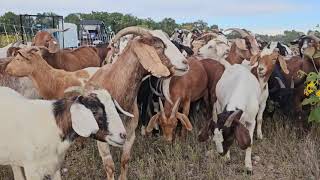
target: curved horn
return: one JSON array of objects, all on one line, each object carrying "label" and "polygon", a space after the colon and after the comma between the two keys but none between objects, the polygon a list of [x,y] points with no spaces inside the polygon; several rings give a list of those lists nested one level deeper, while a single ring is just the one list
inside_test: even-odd
[{"label": "curved horn", "polygon": [[234,111],[228,118],[225,123],[224,126],[229,127],[230,127],[233,121],[238,113],[242,111],[238,109],[239,110]]},{"label": "curved horn", "polygon": [[174,105],[172,109],[170,117],[174,117],[178,111],[180,103],[181,98],[179,97],[175,104]]},{"label": "curved horn", "polygon": [[111,41],[110,45],[112,45],[116,42],[123,36],[127,35],[128,34],[133,34],[143,36],[152,37],[151,33],[146,29],[141,27],[133,26],[132,27],[128,27],[121,30],[117,33]]},{"label": "curved horn", "polygon": [[223,31],[231,31],[229,30],[234,31],[235,31],[239,33],[242,37],[243,38],[248,37],[246,36],[250,36],[250,34],[243,30],[239,28],[229,28]]},{"label": "curved horn", "polygon": [[291,83],[290,88],[293,89],[294,87],[294,81],[292,77],[291,79]]},{"label": "curved horn", "polygon": [[318,38],[318,37],[313,34],[315,33],[310,33],[309,35],[305,36],[305,38],[309,38],[317,42],[318,44],[320,42],[320,38]]},{"label": "curved horn", "polygon": [[67,28],[63,30],[64,29],[58,29],[54,28],[52,29],[45,29],[45,31],[51,34],[55,33],[56,32],[64,32],[69,30],[71,28]]},{"label": "curved horn", "polygon": [[160,112],[163,119],[166,119],[165,113],[162,101],[160,97],[157,99],[159,100]]},{"label": "curved horn", "polygon": [[281,89],[285,88],[285,85],[279,77],[275,77],[275,78],[277,81]]},{"label": "curved horn", "polygon": [[206,33],[203,35],[197,38],[197,40],[200,40],[205,38],[209,36],[210,36],[210,41],[213,37],[214,38],[218,36],[218,34],[211,32],[210,33]]},{"label": "curved horn", "polygon": [[120,112],[129,117],[133,118],[134,116],[134,115],[128,112],[123,109],[122,108],[119,104],[114,98],[113,101],[116,107]]}]

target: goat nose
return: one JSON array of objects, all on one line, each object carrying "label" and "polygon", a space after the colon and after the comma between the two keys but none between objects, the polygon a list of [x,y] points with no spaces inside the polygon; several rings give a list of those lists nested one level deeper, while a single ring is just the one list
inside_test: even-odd
[{"label": "goat nose", "polygon": [[120,138],[125,139],[126,139],[127,136],[126,133],[120,133]]},{"label": "goat nose", "polygon": [[258,70],[261,71],[264,69],[261,67],[259,67]]},{"label": "goat nose", "polygon": [[188,64],[188,61],[186,60],[181,61],[185,64]]}]

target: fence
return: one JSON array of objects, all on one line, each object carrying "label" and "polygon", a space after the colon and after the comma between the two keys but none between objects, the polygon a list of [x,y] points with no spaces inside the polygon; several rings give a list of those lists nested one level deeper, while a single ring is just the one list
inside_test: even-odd
[{"label": "fence", "polygon": [[26,42],[31,42],[32,40],[32,39],[38,30],[38,29],[30,27],[15,25],[0,23],[0,47],[6,46],[7,45],[13,42],[21,41],[23,40]]}]

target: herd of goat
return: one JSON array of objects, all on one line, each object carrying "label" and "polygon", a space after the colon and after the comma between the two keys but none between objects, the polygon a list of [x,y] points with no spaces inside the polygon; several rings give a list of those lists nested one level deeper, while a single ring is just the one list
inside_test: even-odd
[{"label": "herd of goat", "polygon": [[167,34],[160,30],[150,30],[139,27],[127,27],[118,32],[109,44],[96,47],[80,47],[76,49],[60,49],[57,41],[51,33],[60,30],[50,30],[38,32],[30,45],[15,43],[0,49],[0,94],[2,98],[0,105],[1,109],[0,146],[0,165],[11,165],[15,179],[40,180],[47,176],[53,179],[61,179],[60,170],[66,150],[77,137],[89,137],[97,140],[98,147],[108,179],[114,179],[115,167],[110,151],[110,146],[122,147],[120,179],[127,179],[128,165],[140,118],[142,136],[158,130],[166,141],[173,142],[177,134],[183,140],[196,122],[191,123],[189,117],[190,107],[199,108],[198,102],[202,100],[206,119],[198,137],[199,141],[207,141],[211,135],[219,154],[230,158],[229,149],[235,139],[239,147],[245,151],[245,167],[248,172],[252,172],[251,150],[253,141],[254,129],[257,128],[257,139],[263,139],[262,124],[268,98],[278,102],[283,112],[291,112],[298,117],[304,117],[301,105],[303,95],[305,77],[299,77],[297,73],[300,69],[307,73],[314,71],[320,66],[320,59],[304,56],[308,48],[319,49],[320,39],[313,34],[301,36],[291,44],[298,45],[298,51],[293,51],[281,42],[261,42],[251,33],[245,29],[231,28],[224,31],[233,31],[239,34],[239,38],[229,39],[220,31],[214,30],[206,32],[182,30],[176,30],[170,38]]}]

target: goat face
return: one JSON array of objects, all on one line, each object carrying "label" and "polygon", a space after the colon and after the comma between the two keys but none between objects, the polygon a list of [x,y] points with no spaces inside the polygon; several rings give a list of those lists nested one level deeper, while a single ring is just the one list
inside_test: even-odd
[{"label": "goat face", "polygon": [[[268,79],[264,79],[267,81],[269,78],[271,74],[274,69],[276,62],[279,61],[281,69],[282,69],[284,73],[288,74],[289,73],[286,62],[283,57],[283,56],[280,55],[278,51],[275,51],[271,54],[265,55],[261,55],[259,54],[251,58],[251,65],[254,65],[258,60],[258,66],[256,72],[260,78],[262,78],[266,77]],[[264,51],[261,53],[262,54]]]},{"label": "goat face", "polygon": [[[32,52],[26,52],[22,50],[20,50],[19,52],[18,50],[18,55],[12,59],[10,63],[7,66],[5,70],[8,74],[13,76],[22,77],[30,75],[34,70],[34,66],[32,66],[32,60],[36,59],[34,58],[40,58],[38,57],[34,57],[37,55]],[[39,54],[38,56],[40,56]]]},{"label": "goat face", "polygon": [[48,32],[44,31],[39,31],[35,36],[32,43],[32,46],[43,46],[47,48],[48,48],[50,53],[56,53],[59,49],[59,45],[57,41],[53,36],[53,35]]},{"label": "goat face", "polygon": [[[114,104],[114,102],[109,93],[105,90],[99,89],[101,90],[96,90],[92,91],[85,96],[80,96],[77,98],[77,102],[85,107],[91,111],[99,129],[95,132],[90,134],[91,137],[98,140],[106,142],[111,145],[116,146],[122,146],[126,139],[126,131]],[[81,134],[84,130],[82,129],[78,130]],[[78,134],[77,130],[74,130],[77,132]],[[82,127],[77,127],[80,128]]]},{"label": "goat face", "polygon": [[214,39],[212,40],[210,40],[206,45],[202,46],[199,50],[199,56],[203,57],[204,58],[208,58],[217,59],[226,58],[230,50],[230,49],[229,45],[225,42]]},{"label": "goat face", "polygon": [[180,76],[184,75],[188,70],[189,69],[186,58],[183,55],[178,49],[169,39],[169,38],[163,31],[159,30],[153,30],[155,31],[150,31],[150,32],[153,36],[158,38],[161,39],[161,40],[165,46],[164,52],[165,56],[169,59],[172,65],[174,65],[175,71],[175,75]]},{"label": "goat face", "polygon": [[154,128],[155,128],[156,124],[159,124],[162,130],[164,139],[169,142],[172,142],[174,138],[175,132],[178,122],[179,119],[181,123],[187,130],[191,131],[192,130],[192,126],[187,116],[183,114],[178,112],[180,102],[180,98],[177,100],[172,109],[169,118],[167,117],[165,112],[164,111],[163,105],[161,99],[159,98],[160,109],[162,109],[156,115],[151,118],[147,127],[146,130],[147,133],[151,133]]}]

